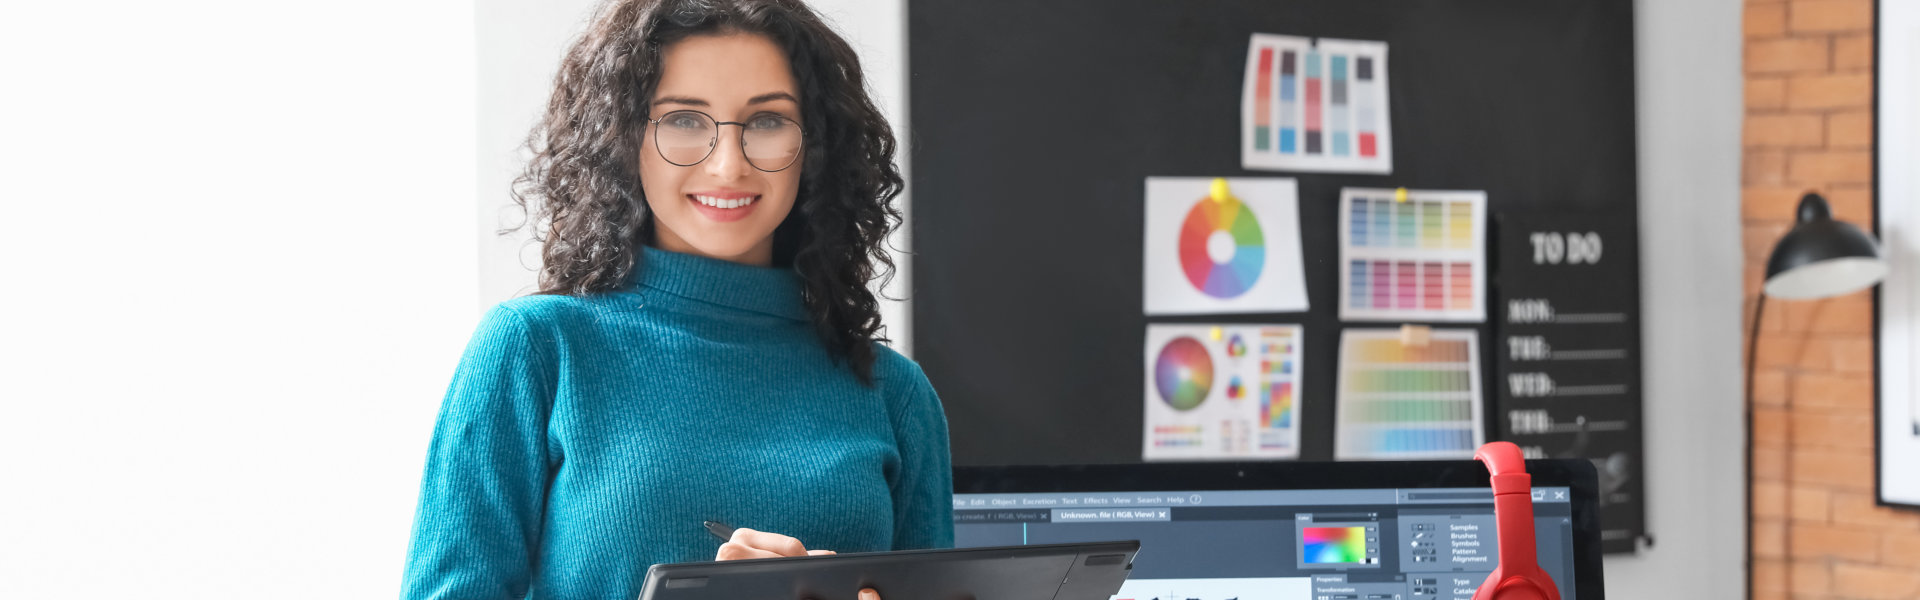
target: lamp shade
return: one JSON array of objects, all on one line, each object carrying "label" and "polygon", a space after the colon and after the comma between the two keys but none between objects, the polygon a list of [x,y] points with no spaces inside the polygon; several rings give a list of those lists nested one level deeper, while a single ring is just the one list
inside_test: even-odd
[{"label": "lamp shade", "polygon": [[1802,199],[1797,210],[1796,225],[1776,243],[1768,261],[1763,291],[1769,296],[1787,299],[1812,299],[1839,296],[1872,286],[1886,276],[1888,269],[1873,238],[1853,225],[1834,220],[1825,199],[1815,193],[1808,193]]}]

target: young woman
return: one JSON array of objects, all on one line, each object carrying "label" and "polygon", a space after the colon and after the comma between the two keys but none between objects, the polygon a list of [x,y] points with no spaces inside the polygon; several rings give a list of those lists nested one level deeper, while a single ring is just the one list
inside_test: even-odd
[{"label": "young woman", "polygon": [[[530,139],[535,156],[516,186],[516,197],[536,218],[545,256],[538,294],[505,302],[486,314],[454,374],[431,443],[403,586],[406,598],[637,598],[649,565],[670,562],[947,546],[951,544],[951,481],[946,424],[938,398],[917,365],[877,342],[878,304],[866,286],[893,269],[880,244],[900,215],[890,204],[901,188],[890,128],[867,96],[856,53],[799,0],[614,0],[565,56],[546,115]],[[725,544],[708,536],[708,519],[742,528]]]}]

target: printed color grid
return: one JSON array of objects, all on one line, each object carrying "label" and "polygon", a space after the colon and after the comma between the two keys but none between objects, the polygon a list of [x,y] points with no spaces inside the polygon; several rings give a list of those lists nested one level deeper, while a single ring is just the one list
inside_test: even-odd
[{"label": "printed color grid", "polygon": [[1476,333],[1472,330],[1437,330],[1427,346],[1407,346],[1400,342],[1397,330],[1349,330],[1343,333],[1336,437],[1338,458],[1425,458],[1470,457],[1481,441]]},{"label": "printed color grid", "polygon": [[1342,319],[1367,320],[1476,321],[1484,319],[1484,263],[1482,252],[1484,235],[1480,223],[1484,213],[1484,194],[1473,192],[1409,192],[1407,201],[1396,200],[1393,190],[1347,189],[1342,193],[1342,252],[1343,258],[1341,312]]},{"label": "printed color grid", "polygon": [[1251,169],[1391,173],[1391,149],[1388,122],[1385,58],[1387,44],[1380,42],[1253,34],[1250,44],[1243,98],[1243,166]]}]

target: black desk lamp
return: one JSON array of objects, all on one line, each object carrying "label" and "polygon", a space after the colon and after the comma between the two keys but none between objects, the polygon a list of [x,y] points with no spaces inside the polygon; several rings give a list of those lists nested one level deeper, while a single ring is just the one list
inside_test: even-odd
[{"label": "black desk lamp", "polygon": [[[1753,480],[1754,432],[1754,382],[1757,364],[1757,340],[1766,299],[1770,296],[1791,300],[1828,298],[1848,294],[1875,285],[1887,275],[1888,267],[1881,258],[1875,240],[1857,227],[1833,219],[1828,204],[1820,194],[1809,192],[1799,201],[1795,226],[1775,244],[1767,264],[1766,279],[1756,301],[1747,357],[1746,406],[1746,469],[1749,486]],[[1746,501],[1747,533],[1747,570],[1748,596],[1753,597],[1754,570],[1753,539],[1753,495],[1750,487]]]}]

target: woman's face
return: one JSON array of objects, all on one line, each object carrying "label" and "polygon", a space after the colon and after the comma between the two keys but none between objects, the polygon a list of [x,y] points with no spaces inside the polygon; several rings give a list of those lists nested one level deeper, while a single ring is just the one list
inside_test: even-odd
[{"label": "woman's face", "polygon": [[[687,149],[705,144],[697,130],[704,122],[685,114],[646,127],[639,163],[641,185],[655,222],[655,245],[662,249],[763,266],[772,263],[773,232],[791,211],[797,195],[803,161],[796,156],[789,166],[776,172],[765,172],[750,162],[741,145],[743,128],[751,128],[748,140],[761,140],[780,123],[773,115],[801,123],[799,92],[785,55],[771,40],[757,34],[694,36],[669,45],[663,53],[661,78],[650,104],[650,121],[684,110],[700,111],[716,122],[747,123],[743,125],[705,125],[718,135],[710,154],[692,166],[678,166],[691,161]],[[766,168],[779,168],[778,160],[764,157],[773,142],[754,142],[756,162]]]}]

